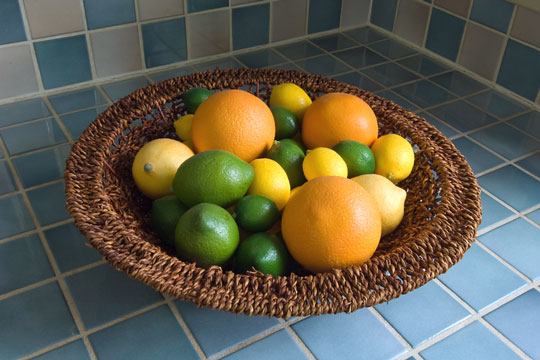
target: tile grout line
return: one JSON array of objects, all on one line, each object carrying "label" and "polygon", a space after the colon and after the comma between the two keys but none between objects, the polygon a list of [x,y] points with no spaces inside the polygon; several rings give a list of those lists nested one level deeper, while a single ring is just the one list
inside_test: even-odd
[{"label": "tile grout line", "polygon": [[[147,69],[146,63],[146,59],[144,53],[144,47],[142,29],[140,18],[139,0],[134,0],[134,7],[135,11],[136,23],[138,39],[139,50],[139,54],[141,62],[141,68],[143,69]],[[186,49],[187,47],[187,38],[186,40]]]},{"label": "tile grout line", "polygon": [[[518,6],[514,5],[513,8],[510,20],[507,31],[503,35],[503,46],[501,51],[497,60],[497,64],[496,69],[492,77],[491,81],[495,83],[497,82],[497,79],[500,72],[500,67],[501,69],[503,59],[505,54],[508,42],[510,39],[510,33],[514,23],[517,11]],[[498,31],[495,33],[501,34],[503,33]],[[493,32],[493,29],[490,30]]]},{"label": "tile grout line", "polygon": [[36,79],[38,87],[38,92],[45,91],[44,86],[38,61],[33,42],[31,42],[32,38],[30,27],[26,12],[26,8],[24,4],[24,0],[18,0],[19,7],[21,12],[21,16],[23,21],[23,26],[24,26],[27,39],[23,44],[28,44],[34,68]]},{"label": "tile grout line", "polygon": [[397,329],[374,307],[376,306],[372,306],[368,308],[368,309],[373,316],[378,319],[378,320],[397,340],[405,347],[406,351],[404,354],[399,355],[399,357],[403,356],[413,351],[413,347]]},{"label": "tile grout line", "polygon": [[[460,40],[460,44],[458,50],[455,61],[454,62],[459,64],[460,59],[461,61],[461,57],[464,41],[465,43],[465,35],[470,23],[469,21],[470,19],[470,15],[472,11],[473,3],[474,2],[470,1],[469,6],[467,10],[467,17],[466,17],[464,30]],[[426,28],[426,33],[428,32]]]},{"label": "tile grout line", "polygon": [[80,0],[79,3],[81,7],[83,22],[85,41],[87,45],[90,67],[92,80],[97,78],[97,72],[95,64],[95,61],[93,53],[93,44],[91,41],[90,30],[89,32],[88,25],[86,15],[86,9],[84,4],[84,0]]},{"label": "tile grout line", "polygon": [[316,360],[317,358],[296,332],[294,330],[286,320],[280,319],[280,321],[284,323],[284,329],[293,340],[296,344],[306,356],[309,360]]},{"label": "tile grout line", "polygon": [[[23,238],[37,233],[37,229],[31,229],[31,230],[20,233],[10,236],[3,238],[0,240],[0,244],[4,244],[5,243]],[[61,226],[66,224],[73,223],[73,219],[69,219],[61,220],[61,221],[42,226],[42,230],[45,231],[52,229],[52,228]],[[21,192],[18,192],[14,194],[18,194]]]}]

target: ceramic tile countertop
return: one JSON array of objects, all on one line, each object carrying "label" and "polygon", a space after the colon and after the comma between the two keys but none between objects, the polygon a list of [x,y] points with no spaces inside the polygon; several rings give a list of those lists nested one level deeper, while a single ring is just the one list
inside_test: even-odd
[{"label": "ceramic tile countertop", "polygon": [[[540,112],[473,79],[374,30],[363,28],[173,69],[145,74],[126,80],[0,106],[0,359],[36,358],[43,359],[303,359],[497,359],[540,358],[540,164]],[[63,168],[71,146],[88,125],[104,108],[137,88],[171,77],[206,69],[248,66],[295,69],[322,74],[372,91],[420,114],[449,137],[467,158],[482,187],[483,219],[476,241],[458,264],[435,280],[414,291],[389,302],[347,314],[284,319],[252,317],[199,308],[163,295],[111,268],[78,232],[64,207]]]}]

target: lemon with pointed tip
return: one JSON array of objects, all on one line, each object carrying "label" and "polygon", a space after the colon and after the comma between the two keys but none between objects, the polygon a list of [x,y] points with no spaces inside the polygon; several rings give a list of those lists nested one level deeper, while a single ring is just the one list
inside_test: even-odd
[{"label": "lemon with pointed tip", "polygon": [[303,89],[297,85],[292,83],[285,83],[274,86],[271,93],[269,101],[269,106],[281,106],[293,112],[298,119],[302,119],[305,112],[312,103],[311,99]]},{"label": "lemon with pointed tip", "polygon": [[414,164],[415,156],[414,151],[410,143],[404,138],[396,134],[388,134],[378,138],[371,147],[372,152],[375,159],[375,173],[384,176],[394,183],[396,183],[408,177],[412,171]]},{"label": "lemon with pointed tip", "polygon": [[290,193],[290,183],[286,172],[276,161],[266,158],[260,158],[254,160],[250,163],[254,171],[254,178],[247,192],[250,195],[262,195],[267,197],[272,200],[280,211],[282,210],[289,199]]},{"label": "lemon with pointed tip", "polygon": [[303,162],[302,166],[305,177],[308,181],[321,176],[338,176],[347,178],[348,174],[348,170],[346,162],[343,159],[337,152],[329,148],[319,147],[308,152]]},{"label": "lemon with pointed tip", "polygon": [[174,124],[175,129],[178,136],[182,141],[186,141],[191,140],[191,132],[192,120],[194,116],[193,114],[186,114],[175,121]]}]

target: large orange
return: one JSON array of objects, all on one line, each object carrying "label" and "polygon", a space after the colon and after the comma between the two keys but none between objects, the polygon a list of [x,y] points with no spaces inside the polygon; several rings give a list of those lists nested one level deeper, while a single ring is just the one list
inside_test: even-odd
[{"label": "large orange", "polygon": [[225,90],[213,94],[201,103],[194,114],[191,131],[192,139],[196,152],[200,152],[213,149],[219,149],[231,152],[247,162],[261,156],[272,146],[275,135],[275,124],[271,109],[260,99],[244,90]]},{"label": "large orange", "polygon": [[341,177],[326,176],[316,178],[304,184],[289,201],[286,206],[282,218],[282,234],[287,247],[293,258],[304,267],[313,272],[324,272],[334,268],[341,268],[352,265],[358,265],[368,261],[377,248],[381,235],[381,218],[375,201],[364,188],[352,180]]},{"label": "large orange", "polygon": [[319,147],[324,147],[331,148],[342,140],[354,140],[369,146],[374,142],[378,134],[378,126],[376,117],[373,111],[369,105],[361,99],[353,95],[344,93],[330,93],[322,96],[313,102],[304,115],[302,126],[302,138],[305,145],[311,149]]}]

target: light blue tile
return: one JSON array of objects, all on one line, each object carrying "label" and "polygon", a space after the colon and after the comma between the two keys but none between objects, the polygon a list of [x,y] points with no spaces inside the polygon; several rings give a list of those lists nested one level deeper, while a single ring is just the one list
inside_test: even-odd
[{"label": "light blue tile", "polygon": [[362,44],[366,44],[381,40],[387,38],[388,36],[380,32],[368,27],[361,28],[343,32],[348,36],[352,38]]},{"label": "light blue tile", "polygon": [[310,0],[309,4],[308,25],[308,33],[311,34],[338,28],[340,24],[341,10],[342,0]]},{"label": "light blue tile", "polygon": [[27,208],[23,200],[21,195],[14,195],[6,197],[0,199],[0,239],[4,238],[24,232],[33,229],[34,225]]},{"label": "light blue tile", "polygon": [[40,225],[44,226],[62,220],[68,219],[70,216],[66,209],[65,190],[64,182],[60,182],[31,190],[27,192],[27,195]]},{"label": "light blue tile", "polygon": [[540,225],[540,209],[538,210],[537,210],[527,214],[527,217],[539,225]]},{"label": "light blue tile", "polygon": [[144,77],[138,77],[130,79],[102,85],[102,87],[112,101],[116,101],[128,95],[138,89],[146,86],[151,83]]},{"label": "light blue tile", "polygon": [[49,89],[91,80],[92,76],[90,68],[90,62],[85,34],[57,39],[35,42],[34,46],[44,88]]},{"label": "light blue tile", "polygon": [[[519,211],[523,211],[540,203],[540,182],[513,166],[509,165],[495,171],[482,176],[478,179],[481,186],[491,193]],[[519,186],[511,185],[509,184],[519,184]]]},{"label": "light blue tile", "polygon": [[496,121],[495,118],[463,101],[460,100],[431,109],[428,111],[442,120],[460,131],[467,132]]},{"label": "light blue tile", "polygon": [[245,67],[232,57],[228,57],[222,59],[207,61],[193,65],[197,71],[203,71],[210,70],[212,71],[216,69],[241,69]]},{"label": "light blue tile", "polygon": [[526,110],[526,107],[507,97],[495,91],[491,90],[467,98],[468,101],[486,110],[492,114],[500,118],[506,118],[517,114]]},{"label": "light blue tile", "polygon": [[55,276],[38,236],[35,234],[29,236],[11,241],[0,245],[0,295],[34,283]]},{"label": "light blue tile", "polygon": [[257,51],[240,55],[237,55],[238,60],[240,61],[249,68],[262,68],[270,66],[287,62],[287,60],[276,52],[270,49],[265,49]]},{"label": "light blue tile", "polygon": [[29,151],[66,142],[67,140],[55,119],[50,118],[30,123],[23,124],[13,127],[0,130],[0,136],[2,137],[10,155],[15,155]]},{"label": "light blue tile", "polygon": [[234,50],[246,48],[266,44],[269,42],[270,5],[267,3],[265,4],[242,7],[232,9],[232,25],[233,47]]},{"label": "light blue tile", "polygon": [[368,47],[382,55],[387,57],[391,59],[397,59],[414,54],[417,51],[404,45],[400,42],[390,39],[374,43],[368,45]]},{"label": "light blue tile", "polygon": [[51,96],[48,97],[57,114],[61,114],[81,109],[89,108],[107,104],[107,101],[100,91],[94,87],[84,89]]},{"label": "light blue tile", "polygon": [[184,0],[187,1],[187,8],[188,12],[196,12],[200,11],[213,9],[228,6],[230,1],[226,0]]},{"label": "light blue tile", "polygon": [[396,13],[398,0],[379,0],[372,3],[371,16],[370,21],[374,24],[379,26],[389,31],[393,31],[394,24]]},{"label": "light blue tile", "polygon": [[176,77],[182,76],[190,74],[194,72],[194,69],[193,69],[189,67],[184,67],[186,68],[173,69],[155,73],[147,75],[155,82],[160,82],[171,78]]},{"label": "light blue tile", "polygon": [[540,64],[540,51],[529,46],[524,45],[509,38],[506,48],[497,79],[497,83],[534,102],[540,88],[540,71],[538,71],[538,64]]},{"label": "light blue tile", "polygon": [[66,282],[76,304],[84,324],[87,329],[101,325],[117,318],[155,303],[164,300],[161,295],[150,287],[136,280],[130,278],[124,273],[113,268],[107,264],[103,264],[85,271],[77,273],[66,278]]},{"label": "light blue tile", "polygon": [[279,359],[286,360],[309,359],[306,355],[288,334],[286,330],[281,330],[230,355],[222,359],[233,360],[258,359],[263,360],[270,360]]},{"label": "light blue tile", "polygon": [[320,359],[357,359],[360,353],[364,358],[373,360],[394,358],[405,352],[405,348],[375,316],[367,309],[361,309],[349,314],[340,314],[313,316],[291,325],[293,329],[316,357]]},{"label": "light blue tile", "polygon": [[432,281],[409,293],[392,300],[390,302],[377,305],[376,308],[398,331],[413,347],[415,347],[455,324],[470,316],[470,313],[458,303],[447,293],[434,282]]},{"label": "light blue tile", "polygon": [[455,61],[457,57],[465,27],[465,22],[464,20],[435,8],[434,8],[431,15],[431,19],[429,24],[425,47],[430,50],[450,60]]},{"label": "light blue tile", "polygon": [[515,126],[529,134],[536,137],[538,139],[540,139],[540,112],[536,111],[533,111],[528,113],[521,115],[508,121],[511,124]]},{"label": "light blue tile", "polygon": [[522,295],[485,316],[486,320],[533,359],[540,358],[540,348],[538,345],[538,335],[540,332],[540,294],[537,290],[532,289]]},{"label": "light blue tile", "polygon": [[0,161],[0,195],[6,194],[17,190],[17,186],[15,182],[7,161]]},{"label": "light blue tile", "polygon": [[81,360],[90,360],[88,353],[84,344],[82,340],[78,340],[70,343],[61,347],[34,358],[34,360],[70,360],[74,359]]},{"label": "light blue tile", "polygon": [[540,177],[540,153],[537,153],[524,159],[516,163],[518,165],[522,167],[526,170],[539,177]]},{"label": "light blue tile", "polygon": [[52,115],[44,101],[40,98],[39,98],[29,100],[0,106],[0,127],[11,125],[28,121],[47,117]]},{"label": "light blue tile", "polygon": [[451,137],[455,136],[459,134],[459,132],[454,129],[441,121],[430,114],[425,112],[422,112],[417,115],[423,118],[429,123],[434,126],[440,131],[447,137]]},{"label": "light blue tile", "polygon": [[356,42],[345,36],[339,33],[338,34],[334,34],[316,38],[311,40],[314,44],[323,49],[329,52],[332,52],[358,46]]},{"label": "light blue tile", "polygon": [[537,261],[540,257],[540,230],[522,218],[518,218],[479,237],[478,240],[504,259],[521,272],[534,281],[540,279],[540,263]]},{"label": "light blue tile", "polygon": [[486,86],[467,76],[457,71],[451,71],[446,73],[435,76],[430,78],[430,80],[447,89],[455,94],[459,96],[466,96],[484,89],[486,89]]},{"label": "light blue tile", "polygon": [[89,336],[97,356],[99,359],[108,360],[126,359],[135,360],[158,359],[162,360],[177,359],[195,360],[199,358],[182,329],[167,306],[161,306],[152,310],[95,333]]},{"label": "light blue tile", "polygon": [[324,52],[309,42],[305,41],[301,41],[281,46],[275,48],[278,52],[282,54],[286,57],[291,60],[298,60],[322,54]]},{"label": "light blue tile", "polygon": [[502,163],[505,161],[470,140],[464,137],[461,137],[452,141],[461,153],[465,156],[468,163],[475,174],[484,171]]},{"label": "light blue tile", "polygon": [[436,61],[433,59],[425,55],[419,54],[403,59],[399,60],[398,63],[406,67],[411,70],[416,72],[424,76],[429,76],[444,72],[450,69],[445,65]]},{"label": "light blue tile", "polygon": [[514,6],[513,4],[503,0],[474,0],[469,18],[506,34],[510,22]]},{"label": "light blue tile", "polygon": [[9,326],[0,326],[0,337],[2,344],[0,348],[0,358],[5,359],[19,358],[37,351],[45,347],[79,334],[57,282],[53,282],[8,298],[0,301],[0,318],[4,324],[9,324]]},{"label": "light blue tile", "polygon": [[85,11],[88,29],[94,29],[129,23],[136,21],[135,8],[133,0],[84,0]]},{"label": "light blue tile", "polygon": [[335,80],[341,81],[368,91],[373,92],[383,89],[383,86],[375,82],[355,71],[350,73],[345,74],[334,77]]},{"label": "light blue tile", "polygon": [[294,62],[306,71],[313,74],[318,74],[328,76],[345,72],[352,70],[341,62],[335,59],[329,55],[324,55],[321,56]]},{"label": "light blue tile", "polygon": [[147,68],[164,65],[176,62],[187,60],[187,51],[185,18],[180,18],[144,24],[141,27],[145,60]]},{"label": "light blue tile", "polygon": [[46,230],[44,234],[60,271],[64,272],[72,270],[100,260],[101,256],[95,248],[90,247],[88,241],[78,230],[73,223],[63,225]]},{"label": "light blue tile", "polygon": [[0,24],[2,24],[0,28],[0,45],[24,41],[27,39],[25,33],[23,21],[19,4],[19,1],[15,0],[3,0],[0,6]]},{"label": "light blue tile", "polygon": [[497,223],[506,219],[515,214],[483,191],[481,192],[482,212],[482,221],[479,227],[479,230]]},{"label": "light blue tile", "polygon": [[334,55],[343,61],[355,68],[360,69],[369,66],[378,64],[387,61],[386,59],[365,47],[363,46],[337,52]]},{"label": "light blue tile", "polygon": [[483,325],[477,321],[473,323],[419,353],[425,360],[452,360],[456,359],[493,360],[501,360],[520,359],[520,357]]},{"label": "light blue tile", "polygon": [[508,125],[501,123],[470,134],[470,136],[508,159],[512,160],[540,149],[540,142]]},{"label": "light blue tile", "polygon": [[423,108],[431,107],[451,100],[456,97],[443,89],[426,80],[421,80],[416,82],[404,85],[393,89],[395,92],[413,102]]},{"label": "light blue tile", "polygon": [[100,113],[104,111],[108,107],[99,107],[97,108],[89,109],[60,116],[61,120],[71,136],[74,140],[78,139],[85,129],[89,126],[91,122],[95,120]]},{"label": "light blue tile", "polygon": [[398,105],[412,112],[418,111],[419,109],[416,105],[405,99],[394,92],[390,90],[383,90],[385,91],[377,92],[377,95],[386,99],[392,101]]},{"label": "light blue tile", "polygon": [[13,163],[20,178],[25,188],[35,186],[47,182],[63,178],[63,175],[65,167],[65,162],[69,155],[71,147],[67,143],[58,147],[53,148],[37,152],[12,159]]},{"label": "light blue tile", "polygon": [[175,304],[204,352],[209,357],[244,341],[262,332],[279,324],[278,319],[259,316],[249,316],[204,308],[197,308],[193,303],[176,300]]},{"label": "light blue tile", "polygon": [[438,278],[460,297],[477,311],[480,311],[497,301],[511,294],[515,291],[527,285],[527,282],[521,278],[500,262],[477,245],[473,243],[471,247],[465,254],[463,258],[446,273]]},{"label": "light blue tile", "polygon": [[387,63],[361,70],[361,72],[367,75],[373,79],[377,81],[386,86],[393,86],[418,79],[419,77],[411,72],[398,65],[394,63]]}]

